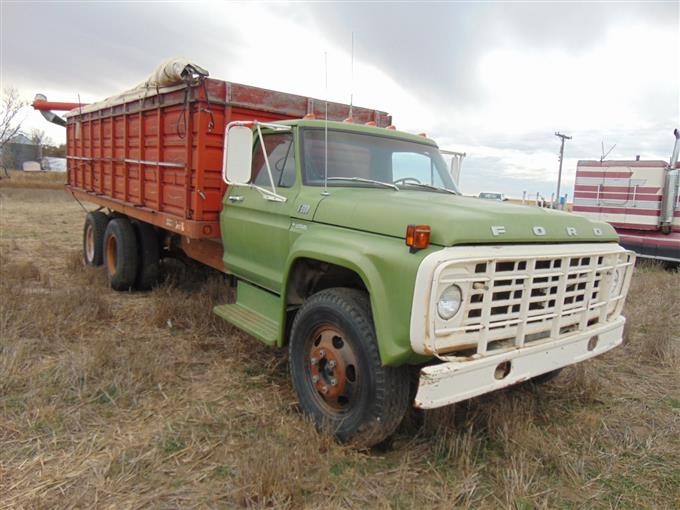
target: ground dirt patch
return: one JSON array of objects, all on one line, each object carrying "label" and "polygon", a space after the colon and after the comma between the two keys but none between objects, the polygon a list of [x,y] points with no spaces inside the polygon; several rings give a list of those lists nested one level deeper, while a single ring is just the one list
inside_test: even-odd
[{"label": "ground dirt patch", "polygon": [[253,339],[213,317],[210,305],[230,299],[226,283],[218,274],[203,279],[199,285],[183,286],[175,280],[146,293],[117,293],[108,289],[101,271],[83,267],[79,259],[84,211],[67,193],[51,189],[2,187],[0,196],[0,508],[106,507],[111,508],[165,507],[386,508],[677,508],[680,504],[680,387],[678,345],[680,334],[680,274],[652,266],[637,267],[626,311],[629,321],[623,346],[600,358],[568,369],[543,387],[526,384],[423,415],[421,427],[410,419],[389,443],[369,451],[354,451],[319,433],[299,415],[288,378],[285,352],[267,349]]}]

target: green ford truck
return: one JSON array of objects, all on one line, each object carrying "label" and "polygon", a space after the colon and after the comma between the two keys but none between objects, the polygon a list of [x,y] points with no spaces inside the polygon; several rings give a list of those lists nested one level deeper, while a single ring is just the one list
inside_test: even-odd
[{"label": "green ford truck", "polygon": [[[87,215],[83,232],[84,260],[91,265],[104,265],[114,290],[149,289],[159,277],[159,259],[176,251],[228,274],[237,287],[236,302],[215,306],[215,313],[268,345],[288,349],[291,379],[303,411],[321,427],[330,428],[340,440],[370,447],[393,433],[411,405],[431,410],[534,378],[545,378],[568,365],[597,356],[620,344],[625,320],[621,314],[633,270],[634,255],[618,246],[616,233],[608,224],[561,212],[461,196],[434,140],[394,130],[386,113],[212,79],[199,66],[172,61],[173,82],[156,83],[154,76],[170,76],[168,65],[137,88],[92,105],[49,103],[39,96],[33,105],[67,129],[68,191],[78,198],[101,206]],[[50,108],[71,109],[64,120],[49,112]]]},{"label": "green ford truck", "polygon": [[238,278],[237,303],[215,307],[215,313],[269,345],[288,348],[291,379],[303,410],[318,424],[331,427],[339,439],[372,446],[393,432],[411,405],[425,409],[447,405],[546,374],[606,352],[621,343],[625,319],[621,315],[635,257],[617,244],[617,235],[608,224],[561,212],[461,196],[437,147],[431,139],[383,128],[316,120],[299,120],[276,123],[231,122],[226,133],[224,179],[229,184],[220,218],[226,268]]}]

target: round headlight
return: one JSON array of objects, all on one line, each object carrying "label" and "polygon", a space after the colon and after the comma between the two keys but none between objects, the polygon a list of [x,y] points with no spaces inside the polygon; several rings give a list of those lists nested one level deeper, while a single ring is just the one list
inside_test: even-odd
[{"label": "round headlight", "polygon": [[454,317],[461,307],[462,299],[462,293],[460,287],[456,285],[451,285],[444,290],[440,296],[439,300],[437,303],[437,311],[440,317],[445,320],[448,320]]},{"label": "round headlight", "polygon": [[618,295],[622,289],[624,277],[623,270],[621,267],[613,271],[612,278],[611,289],[610,291],[612,295]]}]

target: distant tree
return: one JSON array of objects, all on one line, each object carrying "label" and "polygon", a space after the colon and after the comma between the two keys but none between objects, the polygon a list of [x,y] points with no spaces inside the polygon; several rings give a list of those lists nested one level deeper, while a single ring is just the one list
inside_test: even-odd
[{"label": "distant tree", "polygon": [[0,102],[0,152],[2,152],[2,165],[7,176],[7,166],[11,166],[9,159],[13,159],[13,155],[3,150],[5,146],[19,131],[23,119],[18,118],[21,110],[26,104],[20,97],[18,91],[14,88],[8,87],[3,90],[2,99]]},{"label": "distant tree", "polygon": [[44,146],[43,152],[44,156],[53,157],[58,157],[62,158],[66,157],[66,144],[61,144],[57,146],[53,145],[48,145]]},{"label": "distant tree", "polygon": [[30,132],[29,138],[30,138],[33,144],[38,146],[38,158],[42,159],[44,152],[45,147],[53,143],[50,137],[46,134],[44,130],[33,128]]},{"label": "distant tree", "polygon": [[18,115],[21,109],[26,106],[26,102],[20,99],[18,91],[12,87],[8,87],[3,90],[2,100],[0,103],[0,149],[19,132],[23,119],[18,119]]},{"label": "distant tree", "polygon": [[53,143],[50,137],[44,131],[36,128],[31,129],[29,137],[34,144],[43,147],[48,145],[52,145]]}]

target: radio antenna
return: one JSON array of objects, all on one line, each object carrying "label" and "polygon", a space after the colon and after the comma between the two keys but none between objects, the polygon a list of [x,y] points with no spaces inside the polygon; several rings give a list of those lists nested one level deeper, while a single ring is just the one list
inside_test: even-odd
[{"label": "radio antenna", "polygon": [[327,57],[327,52],[324,52],[324,63],[325,85],[325,94],[324,139],[324,189],[321,195],[327,196],[329,193],[327,188],[328,172],[328,80]]},{"label": "radio antenna", "polygon": [[353,115],[353,99],[354,77],[354,33],[352,30],[351,37],[351,66],[350,95],[350,101],[349,118],[352,119]]},{"label": "radio antenna", "polygon": [[612,145],[612,146],[605,154],[604,138],[601,143],[601,146],[602,150],[601,155],[600,162],[603,162],[616,146],[616,144]]}]

